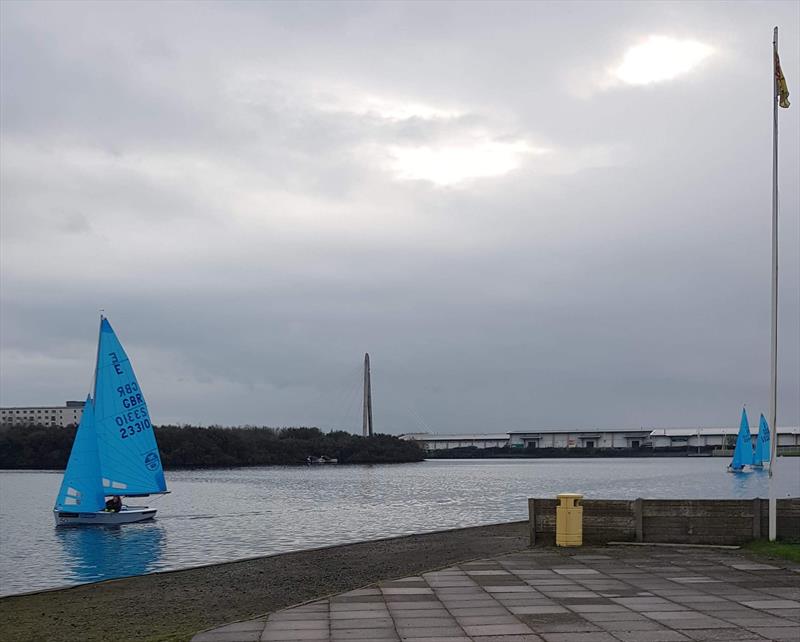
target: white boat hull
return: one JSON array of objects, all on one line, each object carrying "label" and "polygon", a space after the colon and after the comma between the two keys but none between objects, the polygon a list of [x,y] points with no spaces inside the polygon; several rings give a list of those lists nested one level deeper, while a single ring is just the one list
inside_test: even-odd
[{"label": "white boat hull", "polygon": [[144,507],[123,508],[120,512],[112,512],[104,511],[76,513],[56,510],[53,511],[56,526],[99,525],[105,526],[116,525],[145,521],[154,518],[157,510]]}]

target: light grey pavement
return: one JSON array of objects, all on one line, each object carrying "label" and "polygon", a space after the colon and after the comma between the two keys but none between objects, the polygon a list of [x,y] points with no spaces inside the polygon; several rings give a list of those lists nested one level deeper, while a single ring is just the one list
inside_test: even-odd
[{"label": "light grey pavement", "polygon": [[416,576],[381,583],[271,614],[267,617],[234,624],[196,635],[192,642],[406,641],[412,642],[638,642],[778,640],[800,642],[800,565],[787,562],[758,563],[737,550],[640,547],[586,547],[577,549],[537,548],[470,562]]}]

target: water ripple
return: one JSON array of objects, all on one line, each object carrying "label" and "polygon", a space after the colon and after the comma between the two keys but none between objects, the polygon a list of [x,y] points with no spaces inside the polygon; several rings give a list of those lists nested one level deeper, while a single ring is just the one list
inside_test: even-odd
[{"label": "water ripple", "polygon": [[[173,494],[148,500],[159,511],[157,521],[114,528],[54,529],[51,506],[61,480],[60,472],[0,471],[0,594],[11,594],[40,589],[343,543],[457,527],[526,519],[528,497],[551,497],[560,492],[583,492],[587,497],[632,499],[639,496],[655,498],[746,498],[767,496],[768,474],[731,475],[724,472],[727,461],[711,458],[674,458],[666,459],[524,460],[433,461],[400,466],[284,467],[169,472],[166,477]],[[800,495],[800,466],[786,466],[779,477],[780,495]]]}]

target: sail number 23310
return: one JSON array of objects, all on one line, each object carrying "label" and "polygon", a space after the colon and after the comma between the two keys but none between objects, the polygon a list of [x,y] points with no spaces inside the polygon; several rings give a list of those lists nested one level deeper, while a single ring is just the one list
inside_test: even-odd
[{"label": "sail number 23310", "polygon": [[116,389],[123,406],[128,411],[118,414],[115,418],[115,422],[118,427],[120,438],[125,439],[152,428],[143,398],[136,382],[133,381],[119,386]]},{"label": "sail number 23310", "polygon": [[145,408],[140,408],[124,412],[115,416],[115,422],[118,427],[120,437],[124,439],[141,432],[152,428],[147,412]]},{"label": "sail number 23310", "polygon": [[141,421],[132,423],[119,428],[120,437],[124,439],[143,431],[151,428],[150,420],[146,418]]}]

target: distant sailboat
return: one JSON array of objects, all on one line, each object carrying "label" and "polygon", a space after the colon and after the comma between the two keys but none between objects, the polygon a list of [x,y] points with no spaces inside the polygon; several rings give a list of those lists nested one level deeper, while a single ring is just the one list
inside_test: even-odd
[{"label": "distant sailboat", "polygon": [[744,466],[753,464],[753,448],[749,429],[749,425],[745,409],[743,407],[739,431],[732,461],[728,468],[728,472],[743,472]]},{"label": "distant sailboat", "polygon": [[770,459],[770,431],[766,420],[763,414],[760,415],[759,432],[756,440],[755,449],[752,466],[755,468],[763,468],[763,463],[769,463]]},{"label": "distant sailboat", "polygon": [[136,522],[153,518],[157,510],[143,507],[107,504],[106,495],[114,500],[123,497],[138,497],[168,493],[154,433],[145,401],[129,360],[107,319],[101,316],[93,397],[88,397],[53,511],[56,525],[117,524]]}]

